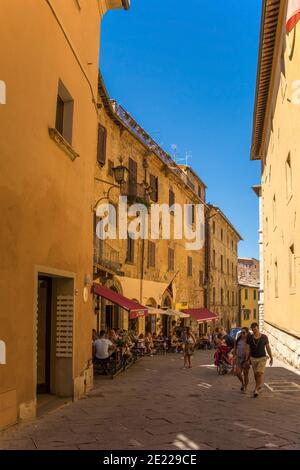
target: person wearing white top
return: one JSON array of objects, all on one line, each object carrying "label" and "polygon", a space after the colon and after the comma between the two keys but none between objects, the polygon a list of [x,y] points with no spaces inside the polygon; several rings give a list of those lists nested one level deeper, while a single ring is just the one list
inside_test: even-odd
[{"label": "person wearing white top", "polygon": [[106,338],[106,334],[104,330],[103,329],[100,333],[100,337],[94,341],[93,348],[94,353],[94,357],[97,359],[107,359],[114,351],[114,346],[112,342],[108,339]]}]

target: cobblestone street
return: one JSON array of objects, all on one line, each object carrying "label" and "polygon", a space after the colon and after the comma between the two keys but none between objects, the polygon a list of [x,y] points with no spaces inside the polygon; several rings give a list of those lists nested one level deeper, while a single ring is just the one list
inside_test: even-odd
[{"label": "cobblestone street", "polygon": [[13,427],[2,433],[0,439],[0,449],[51,449],[152,450],[197,449],[203,450],[228,449],[300,449],[300,376],[276,363],[273,368],[267,368],[266,384],[260,397],[256,399],[252,398],[253,381],[252,372],[249,390],[246,395],[241,394],[238,380],[231,376],[218,376],[213,365],[213,352],[200,351],[195,355],[192,369],[182,369],[183,362],[181,355],[171,354],[144,358],[127,371],[112,380],[101,376],[95,380],[95,388],[87,397],[77,402],[66,405],[28,424]]}]

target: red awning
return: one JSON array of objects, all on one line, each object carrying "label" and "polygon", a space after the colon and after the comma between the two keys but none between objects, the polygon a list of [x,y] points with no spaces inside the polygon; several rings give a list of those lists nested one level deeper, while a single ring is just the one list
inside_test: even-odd
[{"label": "red awning", "polygon": [[218,319],[218,315],[212,312],[205,308],[195,308],[191,309],[186,309],[182,310],[182,312],[188,314],[195,319],[199,323],[201,323]]},{"label": "red awning", "polygon": [[130,313],[130,319],[134,319],[148,314],[148,310],[147,307],[141,305],[136,302],[129,299],[105,286],[98,284],[94,284],[94,293],[119,306],[124,309]]}]

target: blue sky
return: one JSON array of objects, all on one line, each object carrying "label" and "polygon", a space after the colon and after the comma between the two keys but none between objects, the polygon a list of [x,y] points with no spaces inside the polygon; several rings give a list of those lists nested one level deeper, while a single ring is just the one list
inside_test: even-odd
[{"label": "blue sky", "polygon": [[104,77],[110,96],[122,104],[167,152],[173,155],[172,144],[177,144],[178,158],[184,157],[187,151],[192,155],[188,162],[208,186],[207,201],[219,205],[245,240],[240,243],[239,256],[258,257],[258,201],[250,186],[260,182],[260,167],[258,162],[250,162],[249,157],[251,138],[261,7],[261,0],[190,0],[185,2],[177,0],[132,0],[131,11],[112,11],[105,16],[102,25],[100,68]]}]

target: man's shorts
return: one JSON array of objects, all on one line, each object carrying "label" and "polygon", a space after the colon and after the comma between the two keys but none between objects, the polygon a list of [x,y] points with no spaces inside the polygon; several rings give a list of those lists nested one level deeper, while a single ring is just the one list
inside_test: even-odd
[{"label": "man's shorts", "polygon": [[262,373],[262,375],[265,371],[266,364],[268,359],[268,357],[260,357],[258,358],[250,357],[251,363],[254,373]]}]

